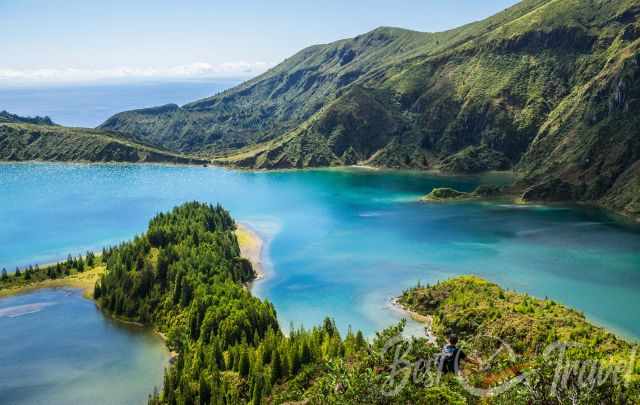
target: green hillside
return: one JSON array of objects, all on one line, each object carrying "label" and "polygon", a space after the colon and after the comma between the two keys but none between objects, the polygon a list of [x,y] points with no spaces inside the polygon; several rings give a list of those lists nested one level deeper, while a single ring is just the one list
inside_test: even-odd
[{"label": "green hillside", "polygon": [[597,202],[636,218],[640,213],[638,176],[640,145],[634,129],[638,114],[638,79],[640,55],[640,0],[527,0],[483,21],[440,33],[424,33],[384,27],[354,38],[305,49],[263,75],[216,96],[179,107],[175,105],[121,113],[107,120],[101,128],[127,133],[156,145],[182,151],[206,153],[221,164],[263,169],[362,164],[396,168],[438,168],[444,171],[467,172],[513,168],[521,175],[516,188],[528,200],[574,200]]},{"label": "green hillside", "polygon": [[79,128],[70,128],[53,125],[49,119],[24,119],[19,120],[13,118],[13,123],[0,122],[0,161],[49,161],[72,162],[132,162],[190,164],[205,164],[206,160],[193,158],[137,143],[113,133],[99,130]]},{"label": "green hillside", "polygon": [[38,117],[40,116],[32,117],[24,117],[4,111],[0,111],[0,123],[22,123],[42,125],[51,125],[49,126],[57,125],[48,117]]}]

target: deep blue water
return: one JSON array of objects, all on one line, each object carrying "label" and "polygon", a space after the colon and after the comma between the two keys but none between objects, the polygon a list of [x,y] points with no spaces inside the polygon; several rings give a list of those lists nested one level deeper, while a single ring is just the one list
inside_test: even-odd
[{"label": "deep blue water", "polygon": [[369,334],[400,319],[388,306],[388,300],[419,281],[430,282],[460,274],[476,273],[509,288],[543,297],[547,296],[584,311],[592,319],[629,336],[640,336],[640,299],[640,234],[612,222],[602,215],[575,208],[479,203],[447,204],[423,204],[416,200],[434,187],[449,186],[469,190],[483,180],[474,178],[448,178],[425,174],[361,170],[320,170],[272,172],[236,172],[217,168],[116,165],[0,164],[0,188],[4,197],[0,201],[0,265],[8,268],[33,262],[47,262],[128,239],[145,230],[148,221],[154,214],[189,200],[220,202],[240,221],[252,225],[271,242],[269,246],[270,276],[255,286],[255,293],[274,302],[284,328],[291,322],[311,326],[320,322],[325,315],[333,316],[343,331],[350,325]]},{"label": "deep blue water", "polygon": [[187,81],[163,83],[158,82],[101,85],[55,86],[40,88],[0,88],[0,109],[23,116],[50,116],[54,122],[62,125],[94,128],[99,125],[111,116],[122,111],[173,103],[180,105],[215,94],[239,83],[239,80],[230,80]]},{"label": "deep blue water", "polygon": [[92,302],[83,298],[77,290],[55,289],[7,298],[0,300],[0,403],[9,405],[20,404],[37,405],[128,404],[145,403],[147,395],[162,384],[163,368],[168,365],[168,354],[163,342],[157,337],[146,331],[117,324],[103,317]]}]

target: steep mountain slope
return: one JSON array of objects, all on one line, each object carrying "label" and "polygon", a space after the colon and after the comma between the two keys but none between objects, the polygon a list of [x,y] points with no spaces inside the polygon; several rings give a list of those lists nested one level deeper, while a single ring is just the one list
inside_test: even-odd
[{"label": "steep mountain slope", "polygon": [[219,163],[254,168],[278,168],[340,165],[358,163],[397,168],[440,168],[445,171],[468,172],[514,167],[522,175],[516,189],[525,190],[524,199],[597,201],[634,216],[640,212],[636,190],[640,147],[634,125],[638,115],[637,86],[640,0],[527,0],[486,20],[442,33],[422,33],[385,27],[355,38],[305,49],[267,73],[225,93],[181,107],[171,106],[116,114],[101,127],[130,134],[157,145],[214,156]]},{"label": "steep mountain slope", "polygon": [[121,113],[106,121],[101,128],[134,134],[156,144],[186,151],[224,152],[272,139],[296,128],[318,111],[330,100],[334,98],[337,91],[358,79],[362,74],[379,65],[381,60],[394,55],[400,46],[413,49],[425,34],[391,28],[378,30],[369,35],[324,46],[314,46],[302,51],[263,75],[219,95],[180,107],[173,105]]},{"label": "steep mountain slope", "polygon": [[124,162],[135,162],[188,164],[192,163],[197,164],[208,163],[204,160],[195,159],[130,141],[115,134],[97,130],[78,128],[70,128],[54,125],[47,125],[42,123],[52,123],[49,119],[36,119],[13,116],[11,123],[0,121],[0,160],[11,161],[29,161],[33,160],[52,161]]},{"label": "steep mountain slope", "polygon": [[152,143],[184,151],[199,151],[217,154],[232,151],[282,136],[294,130],[338,97],[353,84],[376,72],[384,72],[388,66],[400,64],[417,56],[433,54],[462,43],[503,20],[508,20],[521,15],[543,0],[530,0],[488,20],[443,33],[424,33],[395,28],[384,27],[354,38],[343,40],[331,44],[313,46],[303,50],[266,73],[256,78],[218,95],[183,106],[171,105],[120,113],[106,121],[101,127],[107,129],[135,135]]},{"label": "steep mountain slope", "polygon": [[541,128],[521,162],[520,167],[524,177],[522,184],[534,186],[525,193],[525,199],[540,199],[540,193],[544,194],[543,199],[601,201],[606,205],[631,216],[640,217],[640,138],[638,130],[640,126],[640,45],[638,25],[634,24],[619,34],[608,50],[608,56],[601,69],[589,80],[573,89],[572,93],[554,110]]}]

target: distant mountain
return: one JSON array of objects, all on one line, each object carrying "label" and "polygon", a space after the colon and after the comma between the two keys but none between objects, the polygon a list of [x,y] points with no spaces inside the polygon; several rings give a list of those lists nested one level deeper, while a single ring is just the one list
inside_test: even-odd
[{"label": "distant mountain", "polygon": [[640,0],[526,0],[486,20],[441,33],[423,33],[394,28],[381,28],[354,38],[305,49],[263,75],[216,96],[180,107],[173,105],[121,113],[107,120],[100,128],[124,133],[166,148],[212,156],[221,164],[267,169],[278,168],[363,164],[396,168],[440,168],[444,171],[467,172],[514,168],[520,176],[516,189],[523,191],[525,200],[575,200],[597,202],[632,216],[640,216],[640,138],[637,134],[640,106]]},{"label": "distant mountain", "polygon": [[209,163],[205,160],[188,157],[131,141],[116,134],[98,130],[79,128],[70,128],[54,125],[49,118],[26,118],[4,112],[0,116],[0,160],[9,161],[29,161],[33,160],[75,162],[135,162],[188,164],[192,163],[196,164]]},{"label": "distant mountain", "polygon": [[13,114],[6,111],[0,111],[0,123],[24,123],[42,125],[49,125],[51,126],[56,125],[48,116],[44,117],[38,117],[40,116],[32,117],[24,117]]}]

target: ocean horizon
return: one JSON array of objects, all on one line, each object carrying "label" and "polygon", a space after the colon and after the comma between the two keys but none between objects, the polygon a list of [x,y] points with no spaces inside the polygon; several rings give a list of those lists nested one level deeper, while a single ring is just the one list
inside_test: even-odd
[{"label": "ocean horizon", "polygon": [[151,81],[75,84],[66,84],[31,86],[0,87],[0,111],[4,110],[22,116],[49,116],[56,124],[74,127],[96,128],[112,115],[128,110],[145,108],[168,104],[182,105],[200,99],[212,96],[241,83],[246,79],[238,78]]}]

